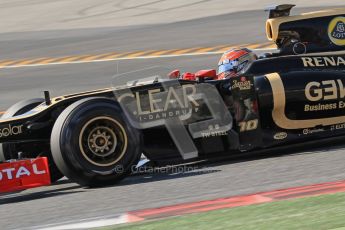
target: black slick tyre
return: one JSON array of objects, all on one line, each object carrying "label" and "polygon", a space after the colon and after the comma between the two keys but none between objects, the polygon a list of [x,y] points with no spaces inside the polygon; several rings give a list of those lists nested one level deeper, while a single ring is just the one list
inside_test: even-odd
[{"label": "black slick tyre", "polygon": [[131,173],[132,168],[138,163],[141,153],[141,137],[140,132],[132,127],[128,122],[125,115],[120,106],[117,102],[111,99],[99,97],[93,97],[80,100],[72,104],[63,111],[56,121],[52,131],[51,140],[51,147],[53,158],[60,171],[67,177],[83,186],[95,187],[111,185],[116,183],[124,178]]}]

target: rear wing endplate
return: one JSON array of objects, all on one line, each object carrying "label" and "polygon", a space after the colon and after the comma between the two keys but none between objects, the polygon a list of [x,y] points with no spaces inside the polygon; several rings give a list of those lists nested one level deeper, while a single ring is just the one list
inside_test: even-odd
[{"label": "rear wing endplate", "polygon": [[280,5],[270,6],[264,10],[269,12],[269,19],[274,18],[280,17],[289,16],[290,14],[291,9],[297,5],[289,4],[284,4]]}]

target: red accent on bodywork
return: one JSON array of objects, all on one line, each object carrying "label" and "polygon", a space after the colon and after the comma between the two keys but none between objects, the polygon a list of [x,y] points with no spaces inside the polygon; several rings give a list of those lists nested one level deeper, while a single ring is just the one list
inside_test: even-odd
[{"label": "red accent on bodywork", "polygon": [[199,71],[195,73],[195,77],[198,78],[209,78],[216,79],[217,77],[217,75],[216,70],[212,69],[208,69],[210,70],[199,70]]},{"label": "red accent on bodywork", "polygon": [[256,112],[258,111],[258,101],[256,100],[254,101],[253,102],[253,111]]},{"label": "red accent on bodywork", "polygon": [[180,77],[180,71],[179,70],[175,70],[171,72],[168,74],[169,79],[176,79]]},{"label": "red accent on bodywork", "polygon": [[183,74],[182,79],[187,80],[196,80],[195,74],[188,72],[187,72]]},{"label": "red accent on bodywork", "polygon": [[51,184],[47,157],[41,157],[41,158],[22,160],[0,164],[0,192],[10,192],[22,190]]}]

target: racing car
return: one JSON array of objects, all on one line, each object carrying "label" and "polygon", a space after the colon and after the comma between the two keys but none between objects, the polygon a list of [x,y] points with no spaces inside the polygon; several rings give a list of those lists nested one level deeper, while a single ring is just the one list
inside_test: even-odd
[{"label": "racing car", "polygon": [[[0,164],[0,180],[15,178],[8,178],[9,166],[24,161],[32,168],[31,172],[49,172],[52,183],[64,176],[84,186],[103,186],[116,183],[130,174],[143,154],[157,166],[221,156],[240,155],[245,152],[282,146],[345,135],[345,9],[335,9],[290,16],[290,11],[294,5],[280,5],[269,8],[269,17],[266,23],[267,38],[276,44],[279,52],[271,54],[253,62],[241,76],[218,80],[213,70],[200,71],[187,78],[180,78],[178,71],[170,72],[168,80],[154,75],[150,78],[142,79],[141,72],[131,73],[138,79],[128,79],[123,75],[114,79],[114,87],[50,98],[49,92],[45,91],[44,98],[24,100],[10,107],[0,120],[0,159],[6,163]],[[32,167],[35,161],[42,158],[48,162],[39,164],[41,168]],[[20,173],[19,178],[31,176],[27,173]]]}]

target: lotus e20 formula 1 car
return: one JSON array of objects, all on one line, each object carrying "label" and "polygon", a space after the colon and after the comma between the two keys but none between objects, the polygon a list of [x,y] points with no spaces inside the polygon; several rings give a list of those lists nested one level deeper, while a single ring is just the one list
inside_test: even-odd
[{"label": "lotus e20 formula 1 car", "polygon": [[[144,79],[141,71],[131,73],[136,79],[119,76],[114,78],[114,87],[50,98],[49,93],[45,91],[45,98],[25,100],[10,107],[0,120],[0,157],[4,163],[0,165],[0,183],[11,183],[11,179],[16,179],[18,188],[26,177],[47,175],[54,181],[65,175],[72,180],[84,186],[101,186],[115,183],[131,173],[133,166],[137,165],[142,153],[151,161],[158,165],[201,159],[208,159],[221,155],[227,156],[259,149],[269,149],[273,147],[345,135],[345,9],[327,10],[294,16],[290,16],[290,11],[293,5],[281,5],[269,8],[269,18],[266,23],[266,37],[277,45],[279,52],[254,61],[242,75],[228,79],[216,80],[214,71],[199,71],[190,79],[180,79],[174,71],[167,80],[154,76]],[[45,160],[35,165],[35,160]],[[19,164],[27,164],[26,170]],[[17,168],[10,165],[17,164]]]}]

